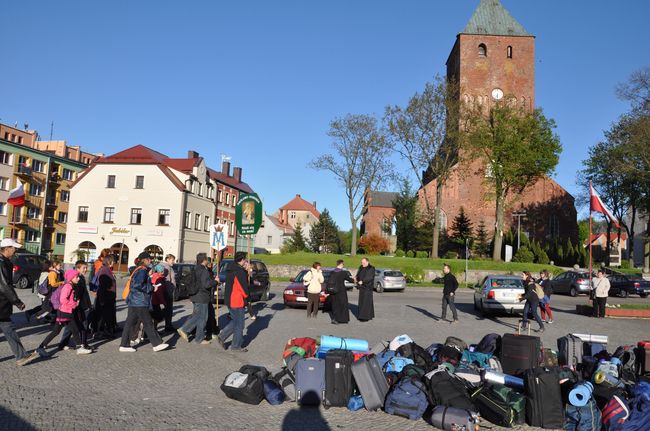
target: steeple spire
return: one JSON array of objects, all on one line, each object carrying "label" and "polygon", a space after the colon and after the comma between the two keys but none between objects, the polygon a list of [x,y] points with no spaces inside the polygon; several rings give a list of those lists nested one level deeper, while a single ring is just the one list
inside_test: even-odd
[{"label": "steeple spire", "polygon": [[461,33],[466,34],[496,35],[515,36],[531,36],[520,23],[516,21],[508,11],[504,7],[499,0],[481,0],[479,5],[473,14],[465,28]]}]

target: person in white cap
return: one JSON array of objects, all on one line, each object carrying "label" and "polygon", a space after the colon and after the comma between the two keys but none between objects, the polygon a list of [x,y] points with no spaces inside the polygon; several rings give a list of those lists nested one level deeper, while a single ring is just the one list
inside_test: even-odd
[{"label": "person in white cap", "polygon": [[18,367],[28,364],[40,356],[35,351],[28,355],[25,350],[11,320],[14,305],[20,310],[25,310],[25,304],[18,298],[13,285],[13,264],[11,260],[15,253],[17,248],[21,248],[22,245],[9,238],[4,238],[0,243],[0,330],[4,335],[12,351],[16,358]]}]

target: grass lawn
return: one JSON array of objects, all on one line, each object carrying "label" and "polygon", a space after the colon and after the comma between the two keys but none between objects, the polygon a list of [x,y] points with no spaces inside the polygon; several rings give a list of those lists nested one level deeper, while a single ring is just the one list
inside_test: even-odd
[{"label": "grass lawn", "polygon": [[[376,256],[369,256],[371,263],[377,268],[384,268],[397,269],[407,274],[414,274],[421,273],[425,270],[441,270],[444,263],[450,264],[454,274],[461,274],[465,269],[465,260],[455,259],[440,259]],[[255,258],[264,262],[268,265],[293,265],[302,266],[306,268],[312,265],[315,260],[319,262],[326,267],[334,267],[337,259],[344,259],[348,268],[356,268],[360,263],[361,255],[354,257],[344,255],[328,254],[320,254],[301,252],[300,253],[267,255],[263,254],[255,255]],[[508,262],[496,262],[489,260],[470,260],[468,266],[470,270],[484,270],[507,271],[515,273],[527,270],[537,274],[542,269],[547,269],[556,274],[563,271],[561,268],[549,265]]]},{"label": "grass lawn", "polygon": [[[628,309],[635,309],[646,310],[650,310],[650,304],[615,304],[618,306],[615,308]],[[608,306],[611,304],[607,304]]]},{"label": "grass lawn", "polygon": [[627,275],[634,276],[642,277],[642,270],[637,268],[611,268],[616,271]]}]

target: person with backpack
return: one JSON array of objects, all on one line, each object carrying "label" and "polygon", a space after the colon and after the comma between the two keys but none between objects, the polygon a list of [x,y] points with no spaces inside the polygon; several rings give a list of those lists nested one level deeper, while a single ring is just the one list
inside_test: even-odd
[{"label": "person with backpack", "polygon": [[320,296],[322,289],[322,285],[324,282],[324,278],[320,262],[314,262],[310,271],[305,274],[303,278],[303,282],[307,287],[307,295],[308,299],[307,310],[307,318],[316,318],[319,309],[320,301]]},{"label": "person with backpack", "polygon": [[458,288],[458,282],[455,276],[451,272],[449,264],[444,264],[443,267],[444,278],[443,276],[444,283],[442,303],[442,309],[441,320],[446,321],[447,305],[452,310],[453,320],[449,323],[454,324],[458,322],[458,317],[455,305],[455,293]]},{"label": "person with backpack", "polygon": [[176,257],[172,254],[167,254],[164,261],[162,264],[165,269],[165,280],[168,282],[164,285],[168,288],[165,291],[165,301],[164,316],[165,324],[164,331],[172,333],[176,331],[172,323],[174,291],[176,287],[176,275],[173,266],[175,263]]},{"label": "person with backpack", "polygon": [[35,360],[39,356],[37,352],[33,352],[28,355],[25,350],[19,337],[14,328],[11,318],[14,305],[20,310],[25,310],[25,304],[21,301],[17,295],[13,285],[13,264],[11,260],[17,249],[22,247],[22,245],[9,238],[4,238],[0,243],[0,330],[6,339],[15,358],[17,366],[23,366]]},{"label": "person with backpack", "polygon": [[[81,342],[84,348],[89,349],[87,342],[89,329],[89,323],[87,318],[92,308],[92,304],[86,283],[85,274],[88,269],[88,264],[82,260],[78,260],[75,264],[75,268],[79,273],[79,281],[73,285],[75,297],[79,299],[79,305],[74,309],[73,316],[80,333]],[[59,345],[59,350],[63,350],[69,347],[71,332],[69,327],[65,326]]]},{"label": "person with backpack", "polygon": [[[51,264],[50,260],[46,260],[42,262],[41,270],[37,284],[38,288],[36,293],[40,300],[40,304],[33,308],[25,311],[26,317],[29,322],[33,316],[37,315],[41,315],[43,312],[43,304],[50,290],[48,280],[49,271]],[[48,314],[49,312],[44,313]]]},{"label": "person with backpack", "polygon": [[139,254],[138,258],[139,266],[135,268],[129,279],[125,288],[128,292],[126,299],[128,307],[127,318],[123,328],[121,341],[119,349],[120,352],[136,352],[135,348],[130,346],[130,340],[131,330],[139,319],[142,322],[144,330],[153,347],[153,352],[158,352],[166,349],[170,346],[163,342],[160,336],[154,327],[152,318],[149,311],[149,307],[151,303],[151,297],[156,288],[152,286],[149,274],[149,267],[151,263],[151,255],[146,251]]},{"label": "person with backpack", "polygon": [[196,259],[197,263],[193,271],[192,282],[188,288],[188,292],[193,305],[193,312],[190,318],[177,331],[180,337],[189,342],[189,333],[194,330],[197,330],[194,338],[195,342],[206,345],[211,343],[205,339],[205,329],[208,318],[208,304],[212,301],[213,295],[213,290],[217,285],[216,279],[212,275],[211,271],[207,268],[208,262],[208,258],[206,253],[198,253]]},{"label": "person with backpack", "polygon": [[95,313],[97,320],[95,327],[96,334],[95,338],[112,338],[117,329],[116,310],[116,280],[112,270],[114,259],[114,255],[107,255],[102,260],[102,266],[95,272],[93,284],[97,285],[95,304]]},{"label": "person with backpack", "polygon": [[551,282],[550,281],[550,275],[548,270],[542,270],[540,273],[540,284],[544,292],[544,298],[540,302],[540,307],[541,319],[546,323],[553,323],[553,314],[550,305],[550,299],[553,291]]},{"label": "person with backpack", "polygon": [[75,292],[75,287],[79,282],[79,272],[75,269],[71,269],[66,271],[64,276],[65,280],[64,284],[53,293],[50,299],[53,307],[56,311],[56,316],[55,325],[52,331],[46,337],[36,350],[41,357],[48,357],[49,355],[45,349],[52,340],[66,327],[70,329],[73,340],[78,347],[76,350],[77,354],[89,354],[93,352],[91,349],[85,348],[82,344],[78,325],[74,316],[74,311],[79,305],[79,298]]},{"label": "person with backpack", "polygon": [[244,352],[249,351],[242,347],[246,300],[249,295],[249,275],[246,269],[246,253],[242,252],[237,252],[232,263],[228,267],[226,271],[226,278],[224,292],[224,304],[228,307],[231,318],[229,322],[221,331],[217,339],[222,348],[226,349],[225,343],[232,335],[233,339],[229,350]]},{"label": "person with backpack", "polygon": [[47,279],[49,288],[42,304],[42,312],[35,316],[39,320],[50,316],[53,321],[57,311],[52,307],[51,300],[52,295],[63,283],[60,276],[61,268],[61,262],[57,259],[52,259],[49,266]]},{"label": "person with backpack", "polygon": [[520,301],[526,301],[524,306],[522,324],[522,330],[527,329],[529,312],[532,313],[534,320],[538,323],[539,327],[538,332],[544,332],[545,328],[538,312],[540,297],[537,291],[538,286],[535,282],[530,272],[524,270],[522,277],[524,284],[525,293],[520,299]]},{"label": "person with backpack", "polygon": [[[170,290],[170,284],[166,277],[166,272],[167,270],[164,264],[159,263],[154,266],[152,275],[151,276],[152,285],[157,288],[157,289],[152,296],[152,309],[151,313],[154,320],[154,327],[157,329],[159,323],[165,320],[167,304],[167,291]],[[165,307],[164,309],[160,307]]]},{"label": "person with backpack", "polygon": [[329,295],[328,299],[331,305],[331,324],[337,324],[341,323],[346,324],[349,322],[349,306],[347,293],[347,289],[345,285],[346,281],[354,283],[355,281],[350,275],[348,271],[344,270],[344,261],[339,259],[336,267],[332,272],[328,281],[327,292]]}]

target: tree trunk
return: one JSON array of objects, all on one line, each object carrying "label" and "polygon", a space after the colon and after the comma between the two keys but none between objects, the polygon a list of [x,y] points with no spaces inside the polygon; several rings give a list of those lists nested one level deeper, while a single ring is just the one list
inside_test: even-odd
[{"label": "tree trunk", "polygon": [[351,248],[350,252],[351,256],[356,256],[357,252],[357,226],[356,219],[355,221],[353,217],[351,220],[352,224],[352,233],[351,244]]},{"label": "tree trunk", "polygon": [[610,265],[611,243],[611,228],[612,224],[608,220],[607,224],[606,241],[605,262],[605,266],[609,267]]},{"label": "tree trunk", "polygon": [[[646,224],[646,229],[644,241],[644,269],[650,269],[650,220]],[[646,217],[650,217],[650,207],[646,211]]]},{"label": "tree trunk", "polygon": [[493,261],[500,261],[501,257],[503,237],[504,209],[505,196],[502,196],[499,192],[496,195],[496,209],[495,213],[496,219],[495,225],[493,256]]},{"label": "tree trunk", "polygon": [[440,217],[442,194],[442,190],[443,186],[440,181],[436,181],[436,202],[434,212],[433,234],[431,256],[432,259],[435,259],[439,257],[439,247],[440,225]]},{"label": "tree trunk", "polygon": [[635,232],[634,230],[636,214],[636,206],[634,203],[631,207],[631,219],[629,229],[628,246],[627,246],[629,266],[631,268],[635,268],[634,255],[634,238]]}]

